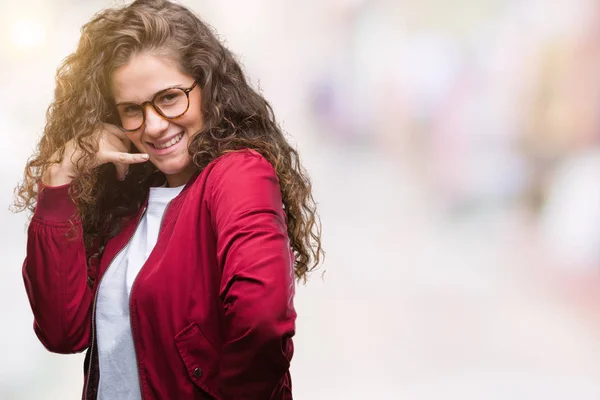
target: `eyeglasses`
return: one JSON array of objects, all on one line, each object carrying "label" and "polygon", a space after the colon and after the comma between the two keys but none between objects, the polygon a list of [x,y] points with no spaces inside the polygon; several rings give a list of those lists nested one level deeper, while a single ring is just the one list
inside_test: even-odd
[{"label": "eyeglasses", "polygon": [[121,103],[117,105],[117,110],[120,121],[117,125],[123,132],[132,132],[138,130],[145,123],[146,113],[145,114],[146,105],[150,104],[158,114],[165,118],[170,120],[178,118],[184,115],[189,110],[189,94],[197,85],[196,81],[191,87],[187,88],[173,87],[162,90],[156,93],[151,100],[138,104],[129,102],[125,103]]}]

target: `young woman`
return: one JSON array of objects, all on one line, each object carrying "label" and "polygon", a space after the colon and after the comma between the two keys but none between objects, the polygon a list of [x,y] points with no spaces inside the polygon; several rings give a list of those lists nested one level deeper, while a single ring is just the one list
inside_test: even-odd
[{"label": "young woman", "polygon": [[32,210],[23,275],[34,316],[34,331],[47,349],[61,354],[86,351],[84,399],[120,400],[139,399],[291,399],[290,364],[296,314],[293,307],[294,279],[305,280],[308,272],[319,264],[321,258],[320,225],[308,178],[300,164],[295,150],[287,143],[266,100],[249,86],[237,62],[206,25],[185,7],[161,0],[147,0],[121,8],[104,10],[83,27],[78,49],[65,59],[57,74],[55,95],[37,154],[28,162],[23,183],[18,187],[17,207]]}]

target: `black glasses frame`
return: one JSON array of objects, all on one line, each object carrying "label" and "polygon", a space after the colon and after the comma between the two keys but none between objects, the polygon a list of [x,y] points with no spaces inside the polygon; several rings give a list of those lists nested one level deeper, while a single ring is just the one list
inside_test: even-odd
[{"label": "black glasses frame", "polygon": [[[189,97],[189,93],[196,87],[198,83],[194,81],[194,84],[188,88],[172,87],[166,88],[158,92],[154,95],[150,101],[146,101],[140,104],[129,102],[123,104],[135,105],[140,106],[142,113],[142,121],[139,127],[132,129],[126,129],[120,125],[117,125],[122,131],[127,132],[133,132],[141,128],[145,124],[146,114],[146,106],[149,104],[159,115],[165,119],[169,120],[173,120],[181,117],[186,114],[189,109],[190,103]],[[185,93],[187,101],[187,105],[185,110],[180,114],[174,117],[166,116],[154,103],[157,97],[166,92],[173,89],[177,89],[181,90]]]}]

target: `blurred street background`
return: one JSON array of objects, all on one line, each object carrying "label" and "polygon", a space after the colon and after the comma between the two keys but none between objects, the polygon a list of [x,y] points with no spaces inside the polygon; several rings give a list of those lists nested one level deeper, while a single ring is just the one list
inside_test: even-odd
[{"label": "blurred street background", "polygon": [[[589,0],[326,0],[312,1],[272,0],[182,1],[212,25],[244,65],[250,79],[273,105],[277,117],[296,145],[312,178],[321,213],[326,260],[306,286],[298,286],[296,304],[299,315],[292,371],[295,399],[522,400],[600,400],[600,2]],[[22,178],[23,168],[43,130],[46,109],[52,98],[56,66],[76,47],[80,27],[99,9],[118,3],[98,0],[0,0],[0,202],[6,211],[0,214],[3,263],[0,272],[0,399],[78,399],[81,392],[83,355],[61,356],[48,353],[36,339],[21,276],[25,247],[27,215],[8,212],[16,183]]]}]

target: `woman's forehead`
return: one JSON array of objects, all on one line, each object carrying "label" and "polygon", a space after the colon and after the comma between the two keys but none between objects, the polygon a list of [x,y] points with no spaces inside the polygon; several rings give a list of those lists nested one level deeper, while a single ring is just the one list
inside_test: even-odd
[{"label": "woman's forehead", "polygon": [[132,57],[129,62],[115,69],[111,76],[111,88],[114,99],[116,103],[125,102],[139,102],[146,101],[157,92],[166,88],[176,86],[189,86],[193,81],[193,77],[183,73],[175,62],[167,57],[154,55],[147,53],[140,53]]}]

